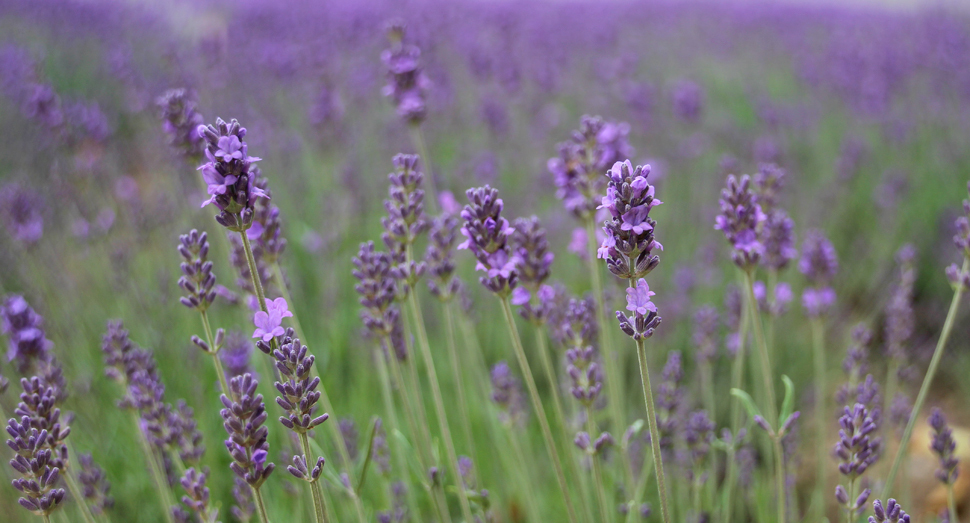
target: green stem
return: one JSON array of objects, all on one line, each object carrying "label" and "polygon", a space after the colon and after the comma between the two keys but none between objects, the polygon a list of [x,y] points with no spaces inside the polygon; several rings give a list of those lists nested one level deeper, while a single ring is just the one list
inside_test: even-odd
[{"label": "green stem", "polygon": [[[741,313],[741,323],[739,327],[739,332],[738,349],[732,365],[732,373],[731,388],[743,389],[742,383],[744,376],[744,362],[746,355],[746,350],[748,323],[748,309],[743,307]],[[741,406],[739,398],[734,398],[731,404],[731,428],[735,437],[740,427],[741,419]]]},{"label": "green stem", "polygon": [[750,321],[762,362],[762,372],[767,404],[764,408],[766,419],[773,428],[777,426],[777,406],[771,370],[771,364],[765,339],[760,316],[757,307],[757,302],[753,290],[753,276],[751,271],[745,271],[745,275],[747,298],[746,302],[750,316]]},{"label": "green stem", "polygon": [[446,331],[447,345],[449,353],[452,370],[453,379],[455,380],[458,397],[459,410],[459,414],[463,429],[465,442],[469,455],[474,455],[474,450],[472,432],[470,424],[470,416],[468,411],[467,396],[465,391],[466,381],[462,371],[463,367],[458,355],[453,314],[450,302],[442,302],[442,306]]},{"label": "green stem", "polygon": [[[815,399],[816,461],[817,461],[815,496],[824,496],[828,491],[826,484],[826,471],[828,464],[827,456],[826,431],[828,410],[828,391],[826,387],[826,367],[824,341],[825,337],[823,324],[820,318],[816,317],[811,319],[811,326],[813,342],[813,348]],[[824,515],[825,502],[817,504],[819,511],[815,520],[820,521]]]},{"label": "green stem", "polygon": [[259,489],[250,487],[253,493],[254,500],[257,507],[260,520],[261,523],[270,523],[270,520],[268,516],[263,498],[261,493]]},{"label": "green stem", "polygon": [[785,481],[784,460],[783,451],[781,443],[781,437],[773,437],[775,457],[775,469],[777,496],[777,517],[776,521],[781,522],[786,522],[786,496]]},{"label": "green stem", "polygon": [[425,177],[429,185],[431,196],[430,198],[425,198],[425,204],[430,212],[433,214],[437,213],[438,202],[437,200],[439,195],[433,173],[431,158],[426,145],[423,131],[419,124],[411,124],[409,128],[412,139],[424,165]]},{"label": "green stem", "polygon": [[559,486],[568,514],[568,520],[572,523],[576,523],[577,521],[573,505],[561,463],[543,406],[541,402],[531,369],[525,354],[514,319],[509,299],[506,295],[501,300],[504,315],[512,340],[514,351],[529,392],[530,398],[541,428],[548,454],[553,462]]},{"label": "green stem", "polygon": [[[605,487],[602,475],[601,465],[598,454],[594,454],[590,456],[597,499],[600,511],[601,523],[607,523],[610,519],[610,512],[605,491]],[[596,438],[595,431],[595,424],[592,417],[592,409],[587,407],[586,418],[587,431],[591,442]]]},{"label": "green stem", "polygon": [[609,405],[614,422],[614,429],[616,433],[621,433],[626,427],[626,420],[624,414],[624,400],[627,396],[622,393],[625,389],[624,377],[618,364],[618,359],[622,358],[622,354],[617,351],[612,338],[611,320],[607,314],[603,298],[602,267],[597,258],[597,244],[594,218],[590,217],[585,220],[587,236],[589,268],[600,329],[598,329],[602,358],[606,375],[606,382],[610,398]]},{"label": "green stem", "polygon": [[[381,384],[381,389],[385,410],[390,418],[392,430],[400,430],[401,428],[392,396],[392,387],[388,371],[387,358],[383,350],[377,349],[374,355],[377,365],[378,374]],[[407,465],[405,459],[405,449],[395,437],[389,437],[395,447],[392,454],[400,474],[409,477]],[[412,514],[419,514],[417,503],[414,496],[414,489],[406,489],[409,508]],[[405,410],[409,409],[405,400],[404,404]],[[387,431],[390,436],[391,431]]]},{"label": "green stem", "polygon": [[212,356],[214,365],[217,373],[221,389],[223,394],[230,396],[230,392],[225,372],[223,368],[222,363],[218,355],[219,349],[214,344],[212,332],[206,310],[201,310],[201,317],[206,337],[206,340],[210,348],[209,354]]},{"label": "green stem", "polygon": [[175,505],[171,490],[159,464],[157,456],[151,446],[141,428],[137,412],[132,411],[132,413],[142,450],[148,462],[150,472],[156,487],[162,506],[162,512],[167,523],[174,523],[174,519],[171,513],[171,507]]},{"label": "green stem", "polygon": [[75,479],[68,468],[62,475],[66,482],[69,492],[76,502],[84,520],[87,523],[95,523],[95,519],[82,494],[82,492]]},{"label": "green stem", "polygon": [[734,486],[737,481],[737,472],[736,453],[735,448],[736,442],[732,440],[732,443],[727,452],[727,469],[721,504],[722,504],[721,517],[720,521],[727,523],[731,522],[733,515],[733,506],[732,508]]},{"label": "green stem", "polygon": [[[309,484],[313,501],[315,519],[316,523],[330,523],[322,493],[319,488],[319,482],[315,479],[306,479]],[[310,450],[308,438],[305,432],[299,433],[302,451],[304,455],[304,459],[308,467],[312,467],[313,463],[310,456]]]},{"label": "green stem", "polygon": [[522,446],[510,425],[506,432],[515,456],[515,467],[518,471],[517,477],[520,479],[526,504],[530,513],[530,521],[541,521],[541,513],[536,505],[538,498],[534,493],[531,475],[527,464],[532,462],[527,460],[526,455],[523,451]]},{"label": "green stem", "polygon": [[956,507],[953,484],[948,482],[947,487],[947,496],[949,516],[949,521],[955,523],[959,523]]},{"label": "green stem", "polygon": [[[421,311],[413,288],[408,296],[410,307],[418,336],[418,343],[420,347],[423,360],[431,386],[433,399],[439,426],[451,466],[463,516],[467,522],[473,521],[470,505],[466,491],[457,472],[458,460],[445,410],[431,350]],[[410,245],[407,250],[410,252]]]},{"label": "green stem", "polygon": [[[902,460],[905,451],[912,434],[915,424],[943,355],[943,351],[953,327],[963,292],[962,286],[957,286],[955,290],[945,322],[926,374],[923,381],[898,448],[881,496],[881,500],[887,498],[892,490],[895,478]],[[970,257],[965,257],[963,263],[961,274],[966,273],[970,267]]]},{"label": "green stem", "polygon": [[265,301],[266,300],[261,279],[253,253],[250,241],[245,231],[240,231],[239,233],[242,240],[254,289],[256,292],[258,302],[261,311],[269,313]]},{"label": "green stem", "polygon": [[657,424],[656,413],[645,350],[645,342],[641,339],[636,340],[642,387],[647,413],[656,478],[660,500],[662,521],[667,523],[671,521],[668,504],[666,484],[660,445],[660,436]]},{"label": "green stem", "polygon": [[[287,301],[291,310],[294,306],[294,302],[285,281],[279,260],[276,260],[272,265],[273,277],[276,281],[282,297]],[[306,340],[305,332],[302,328],[298,315],[294,314],[291,320],[293,324],[295,332],[300,339]]]}]

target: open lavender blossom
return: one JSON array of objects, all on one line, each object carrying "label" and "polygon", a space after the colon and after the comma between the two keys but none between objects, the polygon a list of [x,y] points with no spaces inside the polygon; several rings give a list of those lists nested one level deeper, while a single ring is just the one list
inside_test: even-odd
[{"label": "open lavender blossom", "polygon": [[654,227],[656,223],[649,215],[651,210],[662,202],[655,198],[655,189],[647,180],[650,173],[650,165],[633,167],[630,161],[615,162],[606,175],[608,179],[607,191],[600,207],[609,211],[610,216],[603,226],[606,236],[597,254],[598,258],[605,259],[610,272],[620,278],[627,280],[643,278],[659,264],[659,256],[652,253],[654,249],[663,250],[663,246],[654,239]]},{"label": "open lavender blossom", "polygon": [[268,343],[275,337],[279,337],[283,336],[285,331],[282,326],[282,319],[286,317],[292,317],[293,313],[288,310],[288,304],[284,298],[278,298],[271,300],[267,298],[265,302],[268,312],[260,311],[255,312],[253,321],[256,328],[252,336]]},{"label": "open lavender blossom", "polygon": [[631,312],[629,316],[620,311],[616,311],[616,316],[624,333],[637,340],[650,338],[661,322],[661,318],[658,314],[656,305],[652,302],[651,298],[655,293],[651,291],[645,279],[639,278],[636,287],[627,288],[627,310]]},{"label": "open lavender blossom", "polygon": [[253,164],[261,158],[248,156],[248,145],[243,141],[247,131],[234,119],[228,123],[218,117],[214,125],[198,126],[198,132],[206,142],[205,154],[207,162],[199,167],[206,185],[210,198],[202,203],[202,208],[212,203],[221,211],[216,217],[217,222],[232,231],[245,231],[251,226],[253,219],[253,211],[257,198],[267,198],[267,194],[255,184],[257,173]]},{"label": "open lavender blossom", "polygon": [[457,249],[468,249],[477,259],[476,270],[486,273],[480,279],[481,284],[489,290],[503,298],[509,296],[518,284],[518,257],[512,251],[508,243],[510,235],[515,231],[501,214],[504,205],[496,190],[486,185],[482,187],[469,189],[465,192],[469,202],[461,212],[464,223],[460,231],[466,239]]}]

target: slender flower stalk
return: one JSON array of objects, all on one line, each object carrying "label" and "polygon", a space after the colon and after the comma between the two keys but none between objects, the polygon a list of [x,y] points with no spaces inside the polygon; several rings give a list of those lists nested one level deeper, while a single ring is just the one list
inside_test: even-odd
[{"label": "slender flower stalk", "polygon": [[510,296],[518,284],[517,257],[512,253],[508,243],[509,236],[514,232],[505,218],[500,216],[504,205],[502,199],[498,198],[498,191],[487,185],[483,187],[470,189],[466,192],[469,202],[461,212],[465,225],[460,229],[466,240],[457,248],[470,250],[477,260],[476,270],[486,273],[480,279],[480,283],[499,298],[512,341],[514,351],[541,428],[547,451],[553,463],[559,486],[570,522],[576,523],[577,519],[560,459],[538,391],[515,322],[511,307]]},{"label": "slender flower stalk", "polygon": [[592,441],[590,435],[595,428],[589,407],[586,412],[587,422],[587,432],[581,432],[576,435],[574,443],[581,451],[588,455],[590,460],[600,514],[600,521],[607,522],[611,520],[610,516],[612,507],[607,501],[603,476],[600,453],[615,442],[608,432],[602,432],[596,440]]},{"label": "slender flower stalk", "polygon": [[[914,428],[919,413],[925,401],[931,384],[942,359],[943,351],[953,328],[963,294],[970,286],[970,200],[963,200],[963,206],[966,216],[961,216],[956,222],[958,232],[954,238],[954,242],[961,252],[963,258],[962,267],[953,264],[947,267],[946,273],[954,289],[954,294],[939,338],[909,418],[884,486],[882,497],[887,497],[894,487],[894,482]],[[970,192],[970,182],[968,182],[968,192]]]},{"label": "slender flower stalk", "polygon": [[597,257],[605,259],[609,270],[612,274],[629,282],[627,293],[627,309],[632,313],[629,317],[618,310],[616,314],[621,330],[636,342],[643,391],[647,413],[663,522],[670,523],[670,515],[660,441],[645,349],[645,340],[653,335],[661,320],[656,307],[650,299],[653,294],[644,277],[659,264],[659,256],[653,253],[654,249],[663,250],[662,246],[654,237],[655,222],[649,215],[652,208],[663,203],[655,195],[655,189],[647,180],[652,168],[648,165],[635,167],[628,160],[621,162],[617,161],[607,173],[607,190],[600,207],[607,210],[610,215],[603,228],[607,235],[597,253]]}]

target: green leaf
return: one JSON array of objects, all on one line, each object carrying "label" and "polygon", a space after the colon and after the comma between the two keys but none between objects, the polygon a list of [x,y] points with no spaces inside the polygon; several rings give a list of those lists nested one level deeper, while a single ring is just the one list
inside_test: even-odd
[{"label": "green leaf", "polygon": [[740,400],[742,404],[749,414],[752,419],[756,416],[761,416],[760,410],[758,409],[750,395],[741,389],[733,388],[731,390],[731,394]]},{"label": "green leaf", "polygon": [[793,411],[794,401],[794,387],[790,378],[786,375],[782,375],[782,380],[785,387],[785,394],[779,419],[779,423],[784,423],[791,415]]}]

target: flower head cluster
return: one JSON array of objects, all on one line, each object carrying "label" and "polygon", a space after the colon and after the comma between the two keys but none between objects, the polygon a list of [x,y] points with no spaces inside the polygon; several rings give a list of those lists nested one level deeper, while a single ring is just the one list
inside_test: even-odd
[{"label": "flower head cluster", "polygon": [[394,172],[389,174],[389,198],[383,202],[389,216],[382,218],[383,231],[382,238],[389,251],[393,263],[390,274],[399,284],[398,292],[405,294],[411,290],[426,270],[426,262],[407,259],[406,251],[428,227],[429,223],[424,212],[424,192],[421,187],[425,175],[418,169],[419,156],[415,155],[399,154],[393,158]]},{"label": "flower head cluster", "polygon": [[704,93],[701,87],[695,82],[688,80],[682,80],[675,85],[672,95],[672,99],[674,112],[677,117],[685,121],[693,123],[698,121],[702,114],[704,103]]},{"label": "flower head cluster", "polygon": [[692,337],[692,341],[695,348],[695,358],[699,361],[709,361],[715,358],[717,354],[718,342],[717,334],[719,330],[720,324],[719,316],[716,308],[710,305],[706,305],[699,308],[694,315],[694,331]]},{"label": "flower head cluster", "polygon": [[426,116],[426,100],[427,92],[432,84],[422,70],[420,64],[420,49],[416,46],[404,43],[405,27],[402,23],[394,23],[388,27],[388,37],[391,42],[391,47],[382,52],[381,59],[386,67],[388,82],[383,89],[383,94],[393,100],[398,116],[410,124],[420,124]]},{"label": "flower head cluster", "polygon": [[[538,325],[544,324],[547,319],[554,295],[553,287],[543,284],[549,277],[554,255],[549,249],[545,231],[541,226],[537,217],[533,216],[529,218],[520,218],[515,220],[511,239],[515,255],[519,262],[518,266],[520,286],[514,290],[511,301],[516,305],[521,305],[520,314],[526,319]],[[536,300],[532,299],[534,294]]]},{"label": "flower head cluster", "polygon": [[659,262],[659,257],[652,253],[654,249],[663,250],[662,245],[654,239],[655,222],[649,215],[652,208],[663,203],[655,197],[655,189],[647,180],[650,173],[650,165],[633,167],[629,160],[622,162],[616,162],[607,173],[608,182],[606,194],[600,207],[609,211],[610,216],[603,226],[606,236],[597,254],[598,258],[606,259],[609,270],[617,277],[628,280],[642,278],[655,268]]},{"label": "flower head cluster", "polygon": [[661,322],[661,318],[658,314],[657,309],[651,298],[655,293],[651,291],[645,279],[640,278],[636,287],[627,288],[627,310],[631,312],[629,316],[620,311],[615,312],[622,331],[637,340],[645,339],[651,337]]},{"label": "flower head cluster", "polygon": [[293,313],[288,310],[288,304],[284,298],[278,298],[271,300],[267,298],[265,301],[267,311],[257,311],[254,315],[253,321],[256,328],[252,336],[254,338],[258,338],[264,343],[268,343],[275,337],[279,337],[283,336],[285,332],[282,326],[282,320],[286,317],[292,317]]},{"label": "flower head cluster", "polygon": [[684,424],[683,437],[687,451],[687,476],[690,481],[706,482],[706,473],[698,473],[706,469],[705,463],[710,451],[714,436],[715,425],[705,410],[692,412]]},{"label": "flower head cluster", "polygon": [[278,348],[272,348],[270,344],[264,341],[257,342],[257,348],[274,357],[276,368],[279,372],[279,381],[274,383],[279,395],[276,401],[285,412],[285,416],[280,416],[280,422],[287,428],[299,434],[305,433],[327,420],[330,415],[325,413],[319,416],[314,415],[321,393],[316,390],[320,383],[320,377],[311,377],[311,371],[316,357],[309,353],[306,345],[302,345],[299,339],[295,337],[292,329],[287,329]]},{"label": "flower head cluster", "polygon": [[205,155],[208,161],[200,167],[210,198],[202,203],[202,207],[214,203],[220,211],[215,220],[232,231],[245,231],[251,226],[253,219],[253,210],[256,198],[267,198],[266,193],[255,184],[258,173],[253,164],[261,159],[248,156],[248,145],[243,141],[247,130],[234,119],[228,123],[217,117],[215,125],[198,126],[198,132],[206,142]]},{"label": "flower head cluster", "polygon": [[[964,215],[957,218],[955,222],[956,233],[953,238],[954,244],[961,250],[964,261],[970,258],[970,199],[965,199],[963,202]],[[970,272],[964,271],[958,264],[954,263],[946,268],[946,274],[954,288],[970,289]],[[968,191],[970,193],[970,182],[967,183]]]},{"label": "flower head cluster", "polygon": [[627,123],[608,121],[598,116],[584,115],[580,121],[580,128],[572,133],[571,140],[558,145],[559,156],[547,160],[547,169],[553,174],[557,189],[556,196],[562,200],[567,210],[583,221],[592,218],[605,183],[601,174],[616,162],[632,156],[635,152],[628,140],[630,127]]},{"label": "flower head cluster", "polygon": [[911,371],[909,364],[911,355],[908,346],[915,328],[915,315],[913,309],[913,288],[917,274],[914,266],[915,250],[912,245],[906,244],[897,252],[896,259],[899,270],[899,279],[894,287],[885,311],[884,336],[887,355],[898,364],[900,377],[906,377]]},{"label": "flower head cluster", "polygon": [[189,160],[197,160],[202,156],[203,144],[202,136],[199,132],[199,128],[203,123],[203,118],[196,108],[197,102],[195,93],[186,89],[179,88],[166,91],[156,101],[162,121],[162,127],[167,137],[168,144],[181,156]]},{"label": "flower head cluster", "polygon": [[223,394],[220,398],[225,408],[220,413],[224,421],[224,426],[229,436],[225,443],[233,462],[229,465],[236,475],[252,487],[258,489],[274,470],[275,464],[266,462],[268,454],[267,429],[264,424],[268,417],[262,395],[256,392],[258,381],[250,374],[245,374],[231,379],[229,383],[231,398]]},{"label": "flower head cluster", "polygon": [[753,180],[757,194],[758,201],[764,212],[769,213],[778,208],[780,204],[781,192],[785,185],[787,173],[784,169],[773,163],[764,163],[759,166],[758,172],[753,176]]},{"label": "flower head cluster", "polygon": [[743,299],[740,289],[735,285],[729,285],[726,291],[724,299],[724,306],[725,312],[724,316],[725,324],[729,332],[725,340],[726,349],[731,356],[736,356],[741,347],[742,341],[740,337],[743,303]]},{"label": "flower head cluster", "polygon": [[877,499],[873,504],[873,509],[874,515],[868,518],[868,523],[910,523],[910,516],[904,512],[895,499],[889,499],[885,507],[883,505],[881,501]]},{"label": "flower head cluster", "polygon": [[678,421],[681,417],[679,410],[683,402],[684,390],[681,383],[684,377],[681,353],[675,350],[670,352],[662,372],[662,379],[657,388],[656,404],[657,408],[657,423],[661,449],[668,455],[672,454],[679,427]]},{"label": "flower head cluster", "polygon": [[504,205],[496,190],[487,185],[467,190],[466,195],[469,201],[460,214],[464,221],[461,231],[466,239],[457,249],[468,249],[477,259],[476,270],[486,273],[479,279],[483,286],[503,298],[509,296],[518,284],[518,257],[512,251],[508,243],[510,237],[514,231],[507,220],[500,215]]},{"label": "flower head cluster", "polygon": [[[880,439],[870,437],[877,430],[877,423],[871,416],[870,412],[864,404],[856,403],[852,408],[845,406],[840,420],[839,442],[835,446],[834,451],[840,462],[838,467],[840,472],[850,484],[858,478],[873,464],[878,460],[880,448]],[[854,515],[860,512],[868,499],[870,492],[868,488],[854,500],[849,499],[845,488],[840,484],[836,490],[836,498],[850,514]]]},{"label": "flower head cluster", "polygon": [[[211,521],[215,515],[210,512],[209,502],[210,494],[209,489],[206,485],[209,473],[208,469],[198,470],[194,468],[188,468],[179,481],[186,493],[181,499],[182,503],[189,507],[194,513],[198,515],[200,521]],[[182,511],[181,507],[177,507],[174,509],[177,513]]]},{"label": "flower head cluster", "polygon": [[213,263],[207,260],[209,245],[207,233],[192,229],[188,234],[184,234],[179,237],[178,250],[183,259],[180,266],[182,274],[178,281],[179,286],[188,294],[180,299],[181,303],[187,307],[196,309],[201,312],[206,310],[215,299],[216,293],[214,289],[216,278],[212,271]]},{"label": "flower head cluster", "polygon": [[788,311],[788,304],[793,300],[793,293],[789,284],[785,282],[780,282],[776,284],[774,291],[774,295],[770,297],[767,287],[763,281],[758,280],[753,283],[752,289],[760,311],[775,317],[783,316]]},{"label": "flower head cluster", "polygon": [[0,308],[0,330],[8,337],[8,349],[7,356],[8,360],[13,361],[20,372],[25,374],[36,368],[37,362],[46,361],[53,358],[52,349],[54,344],[47,339],[43,324],[43,318],[33,310],[23,297],[19,295],[8,295],[4,299]]},{"label": "flower head cluster", "polygon": [[802,249],[802,256],[799,262],[799,269],[808,281],[809,287],[803,292],[802,301],[803,306],[809,316],[816,317],[826,313],[834,305],[836,297],[835,292],[831,285],[838,269],[837,255],[833,246],[820,230],[812,230],[807,233]]},{"label": "flower head cluster", "polygon": [[98,515],[104,514],[114,506],[114,499],[109,495],[110,485],[102,468],[96,464],[90,454],[79,454],[77,458],[80,469],[77,475],[83,495],[93,514]]},{"label": "flower head cluster", "polygon": [[715,219],[715,229],[721,230],[733,248],[732,257],[734,263],[743,269],[750,270],[758,263],[765,252],[765,246],[761,239],[763,226],[766,217],[751,187],[751,178],[745,174],[739,179],[731,174],[727,179],[727,187],[721,191],[720,206],[721,212]]},{"label": "flower head cluster", "polygon": [[391,270],[391,259],[388,254],[376,250],[372,241],[360,245],[357,255],[353,260],[354,268],[352,273],[358,281],[356,288],[361,306],[360,316],[367,330],[384,344],[386,349],[392,349],[395,356],[401,361],[406,359],[407,351],[403,336],[403,325],[399,307],[396,303],[396,287],[394,279],[390,276]]},{"label": "flower head cluster", "polygon": [[603,373],[601,365],[595,361],[598,353],[591,345],[568,348],[566,352],[566,370],[572,382],[570,389],[571,394],[586,408],[591,408],[599,396],[603,386]]},{"label": "flower head cluster", "polygon": [[928,422],[933,431],[930,448],[939,457],[940,467],[936,472],[937,479],[945,484],[951,484],[956,481],[959,470],[959,461],[956,457],[956,443],[945,417],[940,409],[934,408],[929,418]]},{"label": "flower head cluster", "polygon": [[[550,335],[553,339],[567,348],[595,346],[597,339],[598,328],[595,302],[591,295],[584,298],[570,298],[566,300],[564,289],[562,297],[556,295],[552,301],[556,304],[550,311],[556,313],[549,319]],[[563,300],[563,304],[558,303]]]},{"label": "flower head cluster", "polygon": [[505,361],[501,361],[493,366],[490,373],[492,388],[491,398],[500,411],[500,420],[505,424],[510,426],[524,424],[527,414],[527,408],[526,401],[521,389],[521,383],[512,373],[511,369]]},{"label": "flower head cluster", "polygon": [[784,269],[797,255],[797,251],[794,246],[794,223],[785,210],[779,206],[780,193],[785,184],[786,172],[775,164],[762,164],[754,177],[754,182],[757,192],[757,200],[766,215],[762,232],[764,248],[762,263],[768,268],[778,271]]},{"label": "flower head cluster", "polygon": [[237,476],[233,476],[234,484],[232,490],[234,504],[230,508],[230,514],[238,521],[250,521],[256,509],[252,490],[246,482]]},{"label": "flower head cluster", "polygon": [[13,238],[25,244],[30,245],[39,241],[43,234],[43,218],[41,214],[41,200],[40,195],[17,183],[9,183],[0,188],[0,210],[8,232]]},{"label": "flower head cluster", "polygon": [[432,221],[429,232],[429,243],[425,256],[425,262],[429,276],[427,284],[432,295],[444,302],[448,302],[460,291],[461,281],[454,275],[455,267],[453,253],[457,239],[458,225],[458,219],[450,214],[443,214]]},{"label": "flower head cluster", "polygon": [[254,347],[250,339],[245,334],[240,331],[231,331],[225,336],[225,340],[219,351],[219,356],[224,366],[228,378],[230,378],[244,374],[249,373],[256,375],[252,368],[252,364],[251,360]]},{"label": "flower head cluster", "polygon": [[9,463],[21,476],[12,481],[12,486],[23,494],[18,500],[21,506],[35,514],[46,516],[55,510],[64,500],[65,490],[57,487],[61,472],[50,446],[50,434],[46,431],[32,427],[29,418],[24,417],[19,421],[12,419],[8,420],[7,431],[9,438],[6,443],[15,454]]}]

